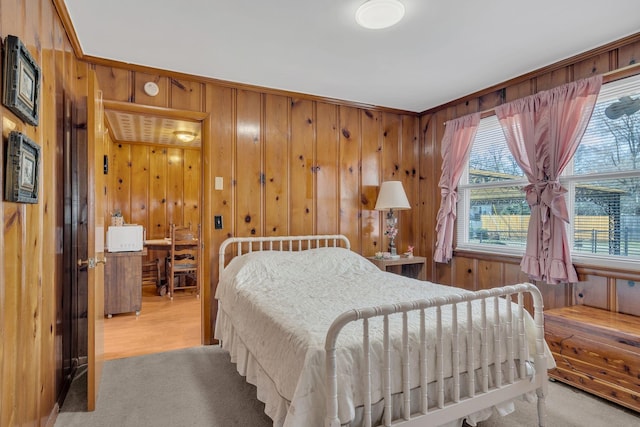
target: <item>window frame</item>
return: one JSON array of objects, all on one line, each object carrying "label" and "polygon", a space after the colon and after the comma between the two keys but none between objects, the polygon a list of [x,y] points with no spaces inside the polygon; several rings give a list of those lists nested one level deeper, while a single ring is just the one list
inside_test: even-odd
[{"label": "window frame", "polygon": [[[458,187],[457,217],[454,250],[458,252],[465,252],[512,257],[522,257],[525,252],[525,247],[509,246],[484,243],[469,242],[469,235],[471,228],[470,214],[471,210],[471,191],[486,188],[523,187],[529,184],[525,175],[522,179],[514,179],[481,183],[469,183],[469,165],[472,155],[468,156]],[[567,189],[565,198],[569,215],[572,220],[570,224],[566,224],[567,242],[571,252],[571,256],[573,264],[582,264],[592,267],[621,268],[619,269],[639,271],[640,256],[629,257],[617,255],[591,254],[574,251],[574,234],[573,227],[575,215],[575,204],[576,184],[581,182],[614,179],[624,177],[640,177],[640,169],[634,170],[593,173],[578,175],[573,175],[573,158],[559,179],[561,185]],[[640,74],[639,74],[625,78],[637,79],[638,85],[640,85]],[[598,102],[607,102],[599,97]],[[480,121],[488,119],[483,117]],[[523,191],[522,198],[526,196]]]}]

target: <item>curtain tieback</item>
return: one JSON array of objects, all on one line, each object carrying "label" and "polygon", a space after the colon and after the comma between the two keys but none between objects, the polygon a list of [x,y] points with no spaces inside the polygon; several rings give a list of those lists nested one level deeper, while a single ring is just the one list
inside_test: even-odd
[{"label": "curtain tieback", "polygon": [[[540,181],[536,183],[525,186],[526,198],[527,202],[531,208],[538,205],[542,205],[541,208],[545,212],[548,208],[553,215],[561,219],[566,222],[569,222],[568,213],[564,196],[567,191],[557,180],[553,181]],[[544,223],[550,215],[546,214],[541,216]]]},{"label": "curtain tieback", "polygon": [[442,216],[451,215],[455,218],[456,217],[454,208],[457,203],[457,191],[453,190],[450,190],[446,188],[441,188],[441,192],[442,202],[441,207],[439,210],[438,217]]}]

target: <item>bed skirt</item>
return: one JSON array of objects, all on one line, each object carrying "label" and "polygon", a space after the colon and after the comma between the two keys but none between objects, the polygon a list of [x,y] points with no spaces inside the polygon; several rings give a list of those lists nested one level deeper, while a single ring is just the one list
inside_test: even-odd
[{"label": "bed skirt", "polygon": [[[221,347],[229,352],[231,361],[236,365],[236,369],[239,374],[245,377],[246,381],[256,387],[258,400],[265,404],[265,412],[273,421],[273,427],[287,427],[286,420],[290,402],[279,392],[275,383],[262,368],[242,340],[236,333],[232,323],[224,311],[219,309],[215,330],[215,336],[220,342]],[[465,419],[470,426],[475,426],[477,422],[487,420],[495,411],[503,416],[509,414],[515,410],[514,400],[510,400],[499,405],[476,412],[446,425],[446,427],[461,427]],[[342,426],[347,427],[358,427],[362,425],[363,413],[362,406],[355,409],[355,418]],[[394,398],[393,406],[394,410],[393,419],[402,418],[402,397],[399,393]],[[372,413],[373,419],[382,420],[383,401],[372,404]],[[411,393],[416,393],[416,397],[410,400],[416,404],[420,401],[417,397],[420,388],[414,388]],[[535,401],[535,396],[532,392],[522,397],[529,401]],[[430,395],[434,396],[435,392],[430,391]],[[431,386],[436,386],[432,382]]]}]

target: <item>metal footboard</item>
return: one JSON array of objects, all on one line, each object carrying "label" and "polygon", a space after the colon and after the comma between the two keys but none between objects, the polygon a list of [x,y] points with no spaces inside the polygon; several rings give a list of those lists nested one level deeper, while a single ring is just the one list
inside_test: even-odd
[{"label": "metal footboard", "polygon": [[[545,426],[544,399],[547,383],[542,295],[533,284],[526,283],[470,293],[347,311],[337,318],[328,331],[325,343],[326,357],[326,427],[339,427],[338,408],[338,387],[336,345],[340,332],[347,324],[362,320],[363,365],[364,369],[364,426],[372,427],[371,407],[372,401],[370,358],[371,354],[370,320],[376,317],[383,317],[383,330],[384,366],[382,370],[384,407],[382,425],[423,426],[437,426],[514,398],[533,390],[537,392],[539,425]],[[409,338],[408,317],[410,312],[418,312],[420,317],[419,346],[419,384],[412,384],[409,359]],[[437,317],[436,332],[436,378],[427,378],[427,348],[425,310],[435,308]],[[402,317],[402,371],[392,373],[389,316],[396,314]],[[524,296],[527,292],[532,296],[534,309],[535,343],[534,366],[527,359],[528,352],[525,325]],[[403,412],[401,420],[392,420],[392,376],[402,376],[402,394]],[[442,309],[446,306],[451,306],[451,353],[444,354]],[[480,366],[475,366],[474,357],[467,357],[466,375],[462,375],[459,368],[461,339],[466,341],[469,354],[481,348]],[[445,399],[444,360],[452,360],[453,374],[448,380],[453,382],[452,397]],[[420,386],[419,412],[411,414],[411,387]],[[480,305],[480,320],[474,320],[471,307]],[[435,381],[436,396],[429,396],[427,384]],[[473,328],[480,328],[481,342],[475,342]],[[461,381],[466,381],[467,395],[461,396]],[[493,328],[493,340],[488,343],[488,328]],[[466,333],[459,334],[461,322],[466,323]],[[477,385],[475,372],[480,372],[481,383]],[[487,309],[487,302],[493,299],[493,309]],[[428,398],[438,403],[428,408]],[[489,360],[489,346],[492,346],[493,360]],[[515,298],[518,307],[514,310],[511,303]],[[502,368],[506,362],[506,376],[502,376]],[[498,304],[503,298],[507,304]],[[494,376],[490,383],[490,370]],[[502,327],[507,333],[500,333]],[[506,307],[502,314],[501,307]]]}]

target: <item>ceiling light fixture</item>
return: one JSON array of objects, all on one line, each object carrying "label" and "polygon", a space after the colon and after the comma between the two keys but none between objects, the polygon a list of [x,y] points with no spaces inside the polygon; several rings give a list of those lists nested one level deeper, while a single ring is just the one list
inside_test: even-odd
[{"label": "ceiling light fixture", "polygon": [[372,29],[383,29],[395,25],[403,18],[405,11],[404,5],[399,0],[368,0],[359,7],[356,12],[356,20],[358,24],[365,28]]},{"label": "ceiling light fixture", "polygon": [[196,134],[194,133],[189,131],[179,130],[180,131],[175,131],[174,134],[178,139],[184,143],[189,143],[195,140],[196,136]]}]

